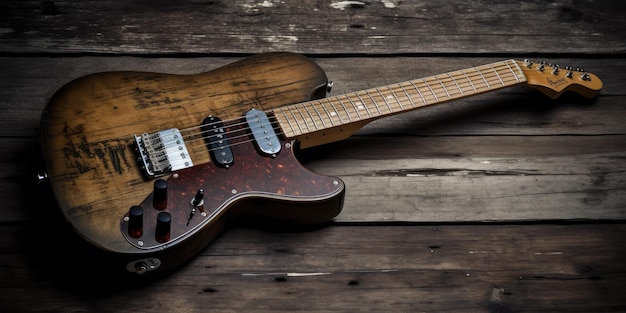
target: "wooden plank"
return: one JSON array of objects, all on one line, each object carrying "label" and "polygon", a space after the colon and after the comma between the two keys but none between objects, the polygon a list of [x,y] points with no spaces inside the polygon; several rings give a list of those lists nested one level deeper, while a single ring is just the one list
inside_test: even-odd
[{"label": "wooden plank", "polygon": [[[623,103],[624,90],[618,82],[626,80],[626,59],[588,59],[554,58],[549,61],[561,64],[584,67],[604,80],[605,86],[599,99],[592,104],[574,96],[552,101],[532,90],[524,87],[508,89],[440,105],[380,120],[368,126],[363,134],[449,135],[466,134],[481,135],[498,134],[515,135],[524,133],[536,135],[557,134],[582,134],[587,135],[610,134],[623,134],[626,126],[622,121],[626,113]],[[182,74],[189,74],[208,71],[239,59],[238,57],[228,58],[181,58],[86,57],[80,58],[65,57],[59,58],[35,57],[0,58],[0,63],[7,64],[6,69],[0,72],[0,97],[5,100],[0,104],[0,133],[9,136],[37,136],[40,116],[47,102],[56,90],[68,82],[81,76],[102,71],[146,71]],[[367,57],[363,58],[314,58],[336,85],[330,95],[337,95],[457,70],[505,59],[501,58],[485,58],[403,57],[381,58]]]},{"label": "wooden plank", "polygon": [[[336,218],[340,221],[360,222],[367,221],[520,221],[525,220],[626,219],[624,204],[626,200],[625,136],[562,137],[513,137],[482,136],[476,137],[356,138],[322,148],[302,151],[304,166],[317,173],[340,177],[346,184],[346,196],[343,212]],[[1,215],[2,222],[26,220],[31,216],[28,200],[31,192],[42,192],[28,180],[34,178],[33,162],[27,157],[36,142],[30,139],[0,139],[9,152],[1,159],[0,166],[3,170],[0,179],[2,194],[6,196]],[[51,198],[47,205],[56,210]]]},{"label": "wooden plank", "polygon": [[[467,158],[423,157],[409,158],[403,153],[398,154],[398,158],[372,160],[331,158],[314,161],[307,167],[317,172],[340,177],[346,183],[346,198],[343,211],[335,220],[351,222],[376,221],[431,221],[435,222],[456,221],[497,221],[603,219],[614,219],[623,220],[626,216],[624,205],[626,198],[626,169],[623,165],[626,153],[593,154],[571,154],[544,156],[539,153],[531,156],[500,155]],[[505,150],[529,139],[516,140],[508,137],[501,142],[500,149]],[[458,146],[469,147],[472,143],[464,142]],[[360,155],[358,147],[353,155]],[[623,136],[618,140],[626,140]]]},{"label": "wooden plank", "polygon": [[[0,157],[0,306],[2,312],[60,311],[138,312],[169,311],[200,312],[344,312],[367,311],[500,312],[533,311],[568,312],[626,312],[625,237],[626,169],[625,96],[622,82],[626,80],[624,5],[618,1],[575,1],[529,2],[478,0],[465,3],[393,1],[259,1],[8,1],[0,5],[0,145],[4,150]],[[568,96],[553,102],[522,86],[376,121],[346,141],[303,151],[301,160],[314,171],[342,178],[347,184],[346,206],[335,222],[317,229],[295,231],[262,224],[260,229],[238,228],[228,231],[190,262],[171,274],[135,281],[112,274],[106,259],[75,234],[59,215],[48,192],[29,181],[35,171],[29,152],[37,143],[39,117],[53,92],[70,80],[89,73],[112,70],[140,70],[183,74],[209,70],[255,52],[286,50],[311,54],[335,83],[333,95],[412,79],[513,57],[554,57],[545,61],[583,67],[604,79],[605,88],[596,102]]]},{"label": "wooden plank", "polygon": [[373,54],[432,53],[559,53],[566,51],[578,53],[622,53],[626,48],[624,16],[624,6],[618,1],[576,1],[529,2],[481,0],[461,4],[442,1],[417,2],[407,1],[280,1],[121,1],[81,1],[77,2],[29,1],[14,0],[3,2],[0,11],[0,53],[117,53],[152,54],[175,53],[254,53],[281,50],[321,54],[354,53]]},{"label": "wooden plank", "polygon": [[[619,224],[583,224],[579,225],[489,225],[331,226],[309,232],[277,232],[240,228],[229,231],[188,264],[171,275],[141,282],[118,280],[116,285],[103,284],[101,278],[106,268],[90,267],[96,260],[80,263],[89,254],[66,246],[45,247],[27,246],[25,240],[16,240],[29,227],[2,226],[0,267],[2,272],[0,306],[9,312],[34,311],[59,311],[152,312],[156,309],[166,311],[205,312],[208,308],[212,312],[398,312],[509,312],[513,311],[588,312],[616,312],[626,310],[626,301],[622,295],[626,282],[625,250],[626,226]],[[67,275],[79,269],[80,275]],[[77,264],[88,265],[75,268]]]},{"label": "wooden plank", "polygon": [[[626,142],[624,91],[617,82],[626,74],[626,60],[557,59],[563,64],[578,62],[589,69],[597,65],[599,77],[609,77],[600,99],[591,104],[572,96],[553,102],[534,92],[519,87],[375,121],[347,141],[304,151],[301,156],[307,167],[319,173],[338,176],[347,183],[346,209],[338,218],[343,221],[366,221],[389,220],[401,221],[498,220],[583,219],[623,219],[625,212],[621,204],[625,203],[623,161]],[[144,70],[184,73],[213,68],[231,62],[237,58],[196,58],[190,59],[113,57],[83,58],[3,58],[10,66],[1,79],[7,88],[1,88],[0,119],[5,153],[0,156],[2,171],[0,186],[7,199],[1,216],[3,221],[28,220],[28,185],[23,174],[33,166],[24,156],[35,145],[39,119],[47,98],[66,81],[93,72],[111,70]],[[464,58],[454,59],[434,57],[430,58],[323,58],[316,59],[336,83],[333,95],[414,78],[416,72],[424,76],[489,62],[492,58]],[[477,183],[490,188],[481,190]]]}]

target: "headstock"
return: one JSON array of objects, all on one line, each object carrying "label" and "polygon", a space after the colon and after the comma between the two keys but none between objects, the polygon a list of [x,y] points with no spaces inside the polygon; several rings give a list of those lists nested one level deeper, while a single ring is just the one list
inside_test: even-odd
[{"label": "headstock", "polygon": [[518,65],[522,70],[527,79],[526,85],[539,90],[549,97],[554,99],[558,97],[566,91],[573,91],[585,97],[590,98],[596,97],[603,86],[602,82],[596,75],[586,72],[580,68],[567,67],[561,68],[559,65],[547,64],[543,62],[534,63],[529,60],[516,61]]}]

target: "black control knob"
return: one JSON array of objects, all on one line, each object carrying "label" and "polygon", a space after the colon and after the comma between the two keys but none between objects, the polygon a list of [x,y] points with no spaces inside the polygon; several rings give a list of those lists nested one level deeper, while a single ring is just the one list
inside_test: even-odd
[{"label": "black control knob", "polygon": [[164,243],[170,241],[171,218],[170,213],[166,212],[160,212],[157,216],[157,221],[155,233],[155,240],[160,243]]},{"label": "black control knob", "polygon": [[130,237],[137,238],[141,237],[143,234],[143,208],[140,206],[132,206],[129,211],[128,216],[128,233]]},{"label": "black control knob", "polygon": [[162,210],[166,209],[167,205],[167,190],[168,186],[167,181],[162,179],[158,179],[154,181],[153,198],[153,207],[158,210]]}]

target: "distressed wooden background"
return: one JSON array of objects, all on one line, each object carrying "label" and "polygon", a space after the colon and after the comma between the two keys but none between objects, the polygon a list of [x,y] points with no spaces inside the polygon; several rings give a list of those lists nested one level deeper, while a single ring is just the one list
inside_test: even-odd
[{"label": "distressed wooden background", "polygon": [[[259,312],[264,311],[485,312],[553,311],[626,312],[626,223],[626,56],[626,5],[620,1],[399,1],[242,1],[99,1],[4,1],[0,7],[0,144],[5,152],[0,154],[0,311],[91,312]],[[511,58],[528,58],[584,68],[602,78],[605,86],[598,100],[590,101],[569,94],[555,101],[527,88],[516,87],[376,121],[345,141],[302,151],[302,161],[310,170],[343,178],[347,188],[345,208],[332,224],[309,230],[277,230],[252,224],[227,231],[189,263],[167,276],[136,280],[113,279],[95,251],[77,238],[57,214],[46,187],[32,182],[39,168],[34,151],[38,144],[38,121],[49,98],[63,83],[93,72],[125,69],[185,74],[207,71],[249,55],[268,51],[291,51],[305,54],[317,62],[335,84],[331,96]]]}]

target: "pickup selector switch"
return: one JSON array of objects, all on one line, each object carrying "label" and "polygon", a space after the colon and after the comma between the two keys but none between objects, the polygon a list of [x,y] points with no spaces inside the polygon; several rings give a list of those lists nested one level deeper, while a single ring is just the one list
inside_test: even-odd
[{"label": "pickup selector switch", "polygon": [[199,189],[194,197],[191,201],[191,204],[195,207],[199,207],[203,205],[204,203],[203,198],[204,194],[204,190],[203,189]]},{"label": "pickup selector switch", "polygon": [[162,179],[158,179],[154,181],[153,198],[153,207],[157,210],[161,211],[167,208],[167,189],[168,185],[166,181]]}]

